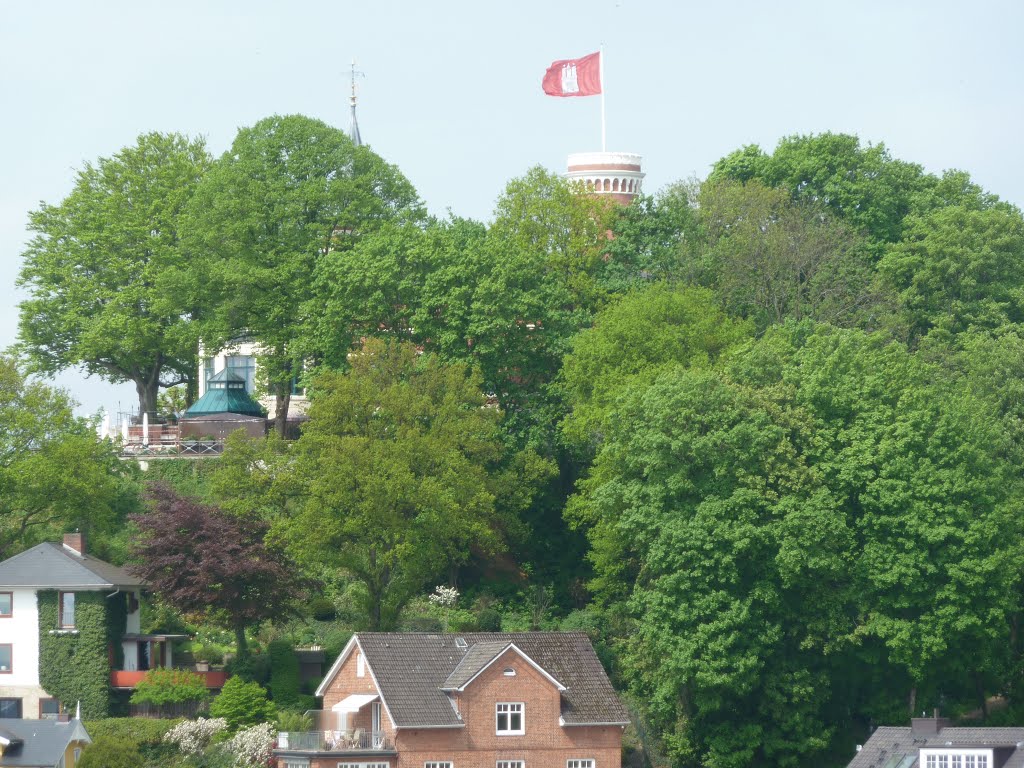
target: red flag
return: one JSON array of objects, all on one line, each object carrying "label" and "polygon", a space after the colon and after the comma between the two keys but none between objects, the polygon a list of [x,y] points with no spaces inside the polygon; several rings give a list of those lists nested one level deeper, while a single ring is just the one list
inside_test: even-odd
[{"label": "red flag", "polygon": [[578,59],[560,60],[553,62],[544,75],[542,86],[545,94],[558,97],[569,97],[599,95],[602,91],[600,64],[600,52],[596,52]]}]

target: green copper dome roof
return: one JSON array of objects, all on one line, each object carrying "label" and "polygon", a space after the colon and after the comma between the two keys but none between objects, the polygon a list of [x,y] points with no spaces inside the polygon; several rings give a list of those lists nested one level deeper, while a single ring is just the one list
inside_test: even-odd
[{"label": "green copper dome roof", "polygon": [[207,392],[185,412],[184,418],[194,417],[220,413],[231,413],[254,416],[265,416],[263,409],[245,390],[245,379],[226,368],[207,379]]}]

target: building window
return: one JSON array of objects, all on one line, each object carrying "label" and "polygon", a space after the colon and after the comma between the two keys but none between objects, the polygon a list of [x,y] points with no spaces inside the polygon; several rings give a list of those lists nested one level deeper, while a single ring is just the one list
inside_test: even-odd
[{"label": "building window", "polygon": [[992,762],[990,749],[925,748],[921,750],[924,768],[991,768]]},{"label": "building window", "polygon": [[203,361],[203,378],[204,392],[208,385],[209,380],[215,373],[215,359],[212,357],[206,357]]},{"label": "building window", "polygon": [[283,760],[283,768],[310,768],[310,764],[309,760],[305,759],[288,758],[288,759]]},{"label": "building window", "polygon": [[453,763],[449,761],[426,761],[424,764],[424,768],[453,768]]},{"label": "building window", "polygon": [[75,594],[72,592],[59,592],[59,609],[58,626],[63,629],[75,627]]},{"label": "building window", "polygon": [[0,674],[11,674],[13,669],[12,660],[13,647],[12,644],[0,644]]},{"label": "building window", "polygon": [[41,698],[39,701],[39,715],[40,719],[56,719],[60,712],[60,701],[54,698]]},{"label": "building window", "polygon": [[0,698],[0,718],[7,719],[22,719],[22,699],[18,698]]},{"label": "building window", "polygon": [[525,732],[524,713],[524,703],[496,703],[496,733],[499,735],[523,735]]},{"label": "building window", "polygon": [[357,669],[356,671],[357,677],[365,677],[365,659],[361,653],[357,653]]},{"label": "building window", "polygon": [[500,760],[496,762],[496,768],[525,768],[525,761],[521,760]]},{"label": "building window", "polygon": [[0,618],[4,618],[11,617],[13,612],[13,593],[9,592],[0,592]]},{"label": "building window", "polygon": [[254,358],[248,355],[235,355],[226,357],[226,368],[230,371],[241,377],[245,380],[245,388],[247,393],[252,394],[255,388],[255,382],[256,364]]},{"label": "building window", "polygon": [[337,768],[390,768],[389,764],[386,762],[337,762]]},{"label": "building window", "polygon": [[509,667],[504,669],[503,675],[508,677],[512,677],[516,676],[516,672],[514,668]]},{"label": "building window", "polygon": [[569,759],[567,762],[567,768],[595,768],[595,759]]}]

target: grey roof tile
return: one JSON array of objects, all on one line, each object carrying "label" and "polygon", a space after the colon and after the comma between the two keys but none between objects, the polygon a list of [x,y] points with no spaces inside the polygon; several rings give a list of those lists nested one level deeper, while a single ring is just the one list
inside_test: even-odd
[{"label": "grey roof tile", "polygon": [[12,736],[22,741],[21,745],[0,756],[0,767],[34,768],[38,766],[55,766],[60,759],[70,741],[74,738],[91,741],[80,721],[60,722],[53,720],[13,719],[2,719],[0,723],[0,732],[9,738]]},{"label": "grey roof tile", "polygon": [[446,690],[454,690],[465,684],[512,644],[506,641],[498,641],[494,642],[478,642],[469,647],[456,667],[440,687]]},{"label": "grey roof tile", "polygon": [[[895,756],[916,756],[921,748],[954,746],[971,747],[991,747],[997,750],[995,768],[1024,768],[1024,749],[1017,745],[1024,742],[1024,727],[970,727],[948,726],[941,729],[936,735],[914,737],[911,727],[879,727],[849,763],[847,768],[887,768]],[[903,768],[920,768],[916,761]]]},{"label": "grey roof tile", "polygon": [[[487,665],[479,659],[491,654],[489,661],[512,643],[565,687],[561,694],[563,722],[568,725],[604,723],[627,723],[629,719],[594,651],[587,635],[581,632],[523,632],[519,633],[466,633],[461,635],[412,633],[359,633],[358,640],[392,716],[399,727],[426,726],[457,726],[461,723],[442,687],[451,679],[469,678],[465,671]],[[463,649],[456,645],[456,637],[464,638],[469,648]],[[471,657],[456,677],[456,672],[467,656]]]},{"label": "grey roof tile", "polygon": [[80,555],[57,543],[45,542],[18,554],[0,563],[0,587],[28,587],[55,588],[74,587],[87,589],[120,588],[138,588],[146,586],[145,582],[129,573],[124,569],[110,564],[89,555]]}]

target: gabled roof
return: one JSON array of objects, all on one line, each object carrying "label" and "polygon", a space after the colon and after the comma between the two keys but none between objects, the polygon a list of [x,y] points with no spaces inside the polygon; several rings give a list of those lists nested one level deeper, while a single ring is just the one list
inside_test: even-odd
[{"label": "gabled roof", "polygon": [[[511,647],[561,688],[561,717],[563,725],[627,724],[629,719],[593,649],[587,635],[581,632],[526,632],[522,633],[467,633],[459,635],[414,633],[358,633],[334,663],[316,694],[323,695],[348,655],[357,647],[361,649],[388,713],[397,728],[430,728],[459,727],[463,725],[444,690],[456,682],[463,686]],[[456,638],[465,639],[465,649],[456,643]]]},{"label": "gabled roof", "polygon": [[0,563],[0,587],[30,587],[46,589],[74,588],[84,590],[94,590],[112,588],[139,588],[147,586],[144,581],[130,574],[124,569],[110,564],[89,555],[81,555],[59,543],[46,542],[31,548]]},{"label": "gabled roof", "polygon": [[1024,747],[1017,746],[1024,743],[1024,727],[959,727],[947,726],[930,735],[914,734],[912,727],[878,727],[850,763],[847,768],[888,768],[902,765],[906,768],[924,768],[917,765],[920,748],[954,749],[958,747],[969,748],[990,748],[994,750],[994,768],[1024,768]]},{"label": "gabled roof", "polygon": [[51,768],[57,765],[69,743],[75,740],[90,743],[91,739],[80,721],[60,722],[56,720],[4,719],[0,721],[0,738],[10,742],[12,746],[4,748],[4,753],[0,758],[0,767],[37,768]]},{"label": "gabled roof", "polygon": [[528,663],[550,682],[560,691],[564,691],[565,687],[556,679],[526,654],[521,651],[514,643],[490,642],[482,642],[468,647],[465,655],[441,687],[445,691],[461,691],[507,651],[511,650]]}]

